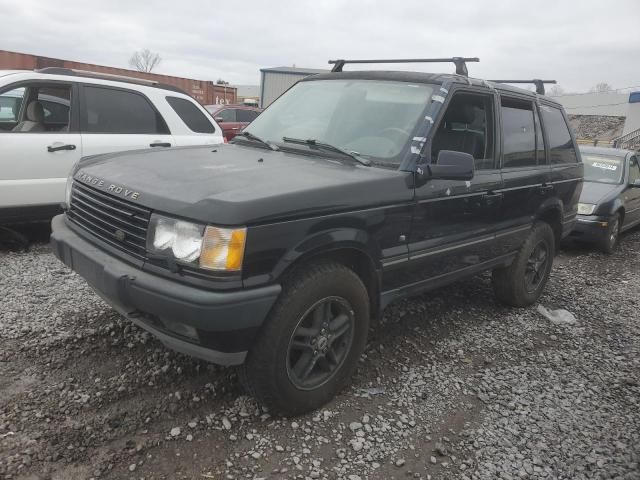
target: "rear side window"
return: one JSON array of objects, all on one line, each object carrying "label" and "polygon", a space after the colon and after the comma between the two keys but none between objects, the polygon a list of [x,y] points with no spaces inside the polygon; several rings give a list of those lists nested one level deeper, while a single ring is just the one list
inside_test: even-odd
[{"label": "rear side window", "polygon": [[135,92],[90,86],[84,86],[84,104],[81,117],[82,132],[93,133],[132,134],[165,134],[169,133],[167,126],[160,115],[145,97]]},{"label": "rear side window", "polygon": [[531,102],[507,98],[502,97],[501,102],[502,128],[503,150],[503,168],[523,167],[536,165],[536,144],[535,127],[533,105]]},{"label": "rear side window", "polygon": [[251,110],[237,110],[237,121],[240,122],[251,122],[258,116],[258,112]]},{"label": "rear side window", "polygon": [[577,158],[575,148],[570,134],[568,126],[560,109],[543,105],[541,105],[541,113],[549,143],[551,164],[577,163]]},{"label": "rear side window", "polygon": [[212,124],[202,112],[191,101],[177,97],[166,97],[166,99],[169,104],[191,131],[198,133],[214,133],[215,130]]}]

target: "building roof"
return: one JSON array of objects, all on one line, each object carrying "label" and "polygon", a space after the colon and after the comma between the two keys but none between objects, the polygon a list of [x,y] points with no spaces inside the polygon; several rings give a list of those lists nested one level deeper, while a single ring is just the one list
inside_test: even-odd
[{"label": "building roof", "polygon": [[262,72],[285,73],[292,74],[308,75],[322,73],[326,73],[330,71],[329,69],[321,69],[303,68],[282,66],[281,67],[263,68],[259,70]]}]

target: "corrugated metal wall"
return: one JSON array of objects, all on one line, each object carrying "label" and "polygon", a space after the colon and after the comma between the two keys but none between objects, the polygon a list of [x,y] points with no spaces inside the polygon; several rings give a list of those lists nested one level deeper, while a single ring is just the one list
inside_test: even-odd
[{"label": "corrugated metal wall", "polygon": [[284,73],[268,71],[263,71],[261,78],[261,108],[265,108],[270,104],[289,88],[298,81],[308,76],[307,74]]},{"label": "corrugated metal wall", "polygon": [[210,81],[198,80],[186,78],[142,72],[126,69],[77,62],[53,58],[0,50],[0,69],[25,69],[29,70],[50,67],[61,67],[103,73],[148,79],[175,86],[183,90],[201,103],[206,105],[210,104],[237,103],[237,96],[235,87],[217,85]]}]

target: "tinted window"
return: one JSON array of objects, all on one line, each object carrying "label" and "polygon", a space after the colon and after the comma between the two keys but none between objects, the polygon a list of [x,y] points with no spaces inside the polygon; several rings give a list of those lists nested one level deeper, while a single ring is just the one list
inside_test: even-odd
[{"label": "tinted window", "polygon": [[536,145],[534,114],[531,102],[516,100],[502,97],[501,102],[503,150],[503,168],[532,166],[536,166],[536,157],[535,153]]},{"label": "tinted window", "polygon": [[182,98],[174,97],[166,97],[166,99],[170,105],[191,131],[199,133],[213,133],[215,130],[212,124],[202,112],[190,101]]},{"label": "tinted window", "polygon": [[534,112],[536,133],[536,159],[538,165],[546,163],[545,147],[542,130],[540,119],[537,108],[534,108]]},{"label": "tinted window", "polygon": [[165,123],[160,116],[153,108],[147,99],[138,93],[99,87],[85,86],[84,91],[85,104],[82,114],[82,131],[93,133],[149,134],[162,133],[169,133]]},{"label": "tinted window", "polygon": [[629,183],[633,183],[637,180],[640,180],[640,167],[637,156],[635,156],[630,159],[629,182]]},{"label": "tinted window", "polygon": [[258,115],[258,112],[250,110],[237,110],[237,121],[242,122],[250,122],[254,120]]},{"label": "tinted window", "polygon": [[470,154],[474,157],[476,169],[490,169],[495,167],[493,143],[493,100],[491,96],[462,93],[457,93],[450,102],[434,137],[432,145],[432,161],[436,162],[438,154],[442,150],[458,151]]},{"label": "tinted window", "polygon": [[44,122],[47,130],[67,130],[70,122],[70,95],[71,91],[70,87],[42,87],[38,88],[38,101],[42,104],[44,112]]},{"label": "tinted window", "polygon": [[215,118],[221,117],[222,118],[224,122],[235,122],[236,120],[236,110],[234,109],[225,109],[215,114]]},{"label": "tinted window", "polygon": [[541,112],[542,118],[549,143],[551,164],[573,163],[577,162],[577,157],[571,137],[568,126],[561,111],[557,108],[541,105]]}]

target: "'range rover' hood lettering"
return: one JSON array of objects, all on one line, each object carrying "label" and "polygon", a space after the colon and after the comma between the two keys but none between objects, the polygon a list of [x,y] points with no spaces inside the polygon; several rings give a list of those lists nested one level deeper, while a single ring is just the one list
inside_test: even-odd
[{"label": "'range rover' hood lettering", "polygon": [[118,196],[121,196],[128,199],[135,200],[139,199],[140,193],[136,191],[117,185],[107,182],[100,178],[87,174],[82,171],[79,171],[74,178],[84,183]]}]

